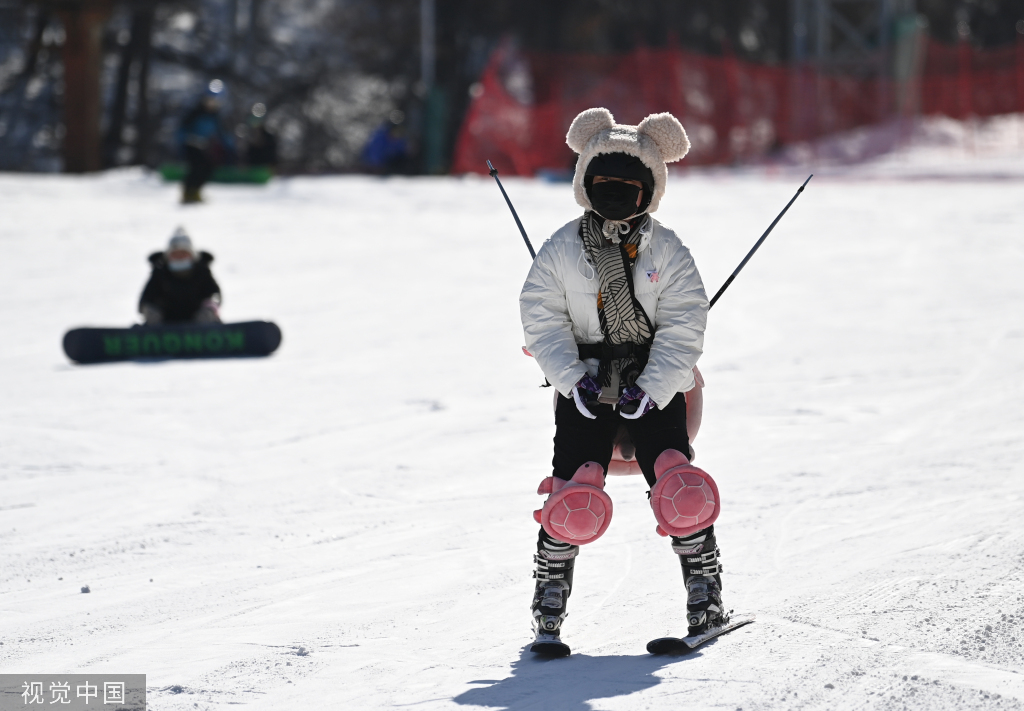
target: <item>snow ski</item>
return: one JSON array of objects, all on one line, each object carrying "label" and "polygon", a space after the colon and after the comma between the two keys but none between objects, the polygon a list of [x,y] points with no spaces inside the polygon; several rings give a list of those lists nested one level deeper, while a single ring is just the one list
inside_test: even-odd
[{"label": "snow ski", "polygon": [[648,643],[647,648],[648,652],[655,655],[668,654],[682,654],[689,653],[710,640],[755,621],[755,617],[751,615],[731,615],[727,622],[710,628],[705,632],[699,635],[677,638],[668,637],[656,639]]}]

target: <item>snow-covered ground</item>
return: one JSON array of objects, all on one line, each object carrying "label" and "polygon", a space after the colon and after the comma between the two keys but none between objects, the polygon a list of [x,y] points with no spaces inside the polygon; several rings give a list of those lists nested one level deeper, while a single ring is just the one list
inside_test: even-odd
[{"label": "snow-covered ground", "polygon": [[[564,637],[575,649],[569,660],[538,662],[527,652],[536,484],[550,472],[551,397],[534,362],[522,355],[517,298],[530,261],[495,185],[488,179],[308,178],[276,181],[266,188],[211,186],[206,206],[178,207],[177,190],[133,171],[94,177],[0,175],[0,334],[0,672],[145,672],[152,709],[294,708],[553,709],[1019,709],[1024,707],[1024,212],[1021,181],[815,179],[711,315],[701,367],[707,382],[697,463],[716,476],[725,504],[719,524],[728,605],[759,620],[687,658],[652,658],[644,652],[648,639],[684,630],[684,596],[677,558],[658,535],[640,477],[610,479],[616,517],[606,535],[581,553]],[[272,358],[75,366],[62,356],[59,339],[69,326],[129,323],[147,272],[146,254],[160,248],[178,223],[215,256],[228,320],[274,319],[285,333],[282,347]],[[800,183],[791,176],[716,173],[672,178],[660,217],[690,245],[710,291],[716,290]],[[506,185],[535,243],[577,213],[568,185],[509,179]]]},{"label": "snow-covered ground", "polygon": [[871,125],[823,138],[817,141],[789,146],[768,162],[775,168],[813,168],[821,175],[877,179],[936,180],[949,179],[1024,180],[1024,114],[1008,114],[982,118],[976,117],[963,121],[940,116],[898,120],[878,125]]}]

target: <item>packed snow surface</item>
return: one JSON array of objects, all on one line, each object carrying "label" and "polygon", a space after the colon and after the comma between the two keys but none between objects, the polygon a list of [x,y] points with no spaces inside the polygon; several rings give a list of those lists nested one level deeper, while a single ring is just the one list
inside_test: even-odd
[{"label": "packed snow surface", "polygon": [[[1024,709],[1024,201],[1016,180],[816,178],[710,315],[701,367],[707,383],[697,462],[719,482],[724,510],[716,526],[723,555],[726,604],[759,619],[685,658],[651,658],[646,641],[686,630],[679,561],[655,529],[641,477],[609,479],[616,515],[605,537],[581,551],[564,636],[574,656],[544,663],[527,652],[538,482],[550,472],[553,394],[533,361],[523,356],[517,300],[530,258],[490,178],[384,179],[357,177],[281,179],[265,187],[210,186],[205,206],[179,207],[176,189],[134,171],[91,177],[0,175],[0,285],[0,671],[146,673],[152,709],[475,709]],[[283,328],[284,344],[271,358],[76,366],[62,356],[60,338],[70,326],[129,324],[148,271],[146,254],[163,246],[177,224],[214,255],[227,320],[271,319]],[[691,247],[710,294],[719,287],[805,176],[713,173],[672,176],[659,217]],[[569,185],[510,179],[505,183],[535,244],[578,213]]]}]

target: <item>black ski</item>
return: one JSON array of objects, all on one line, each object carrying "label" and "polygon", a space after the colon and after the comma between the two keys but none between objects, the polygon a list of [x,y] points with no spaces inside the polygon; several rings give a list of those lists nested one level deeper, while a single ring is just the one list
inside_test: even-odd
[{"label": "black ski", "polygon": [[548,658],[561,658],[569,656],[571,652],[570,647],[560,640],[557,636],[553,635],[540,634],[534,644],[531,645],[530,650],[534,653],[541,657]]},{"label": "black ski", "polygon": [[648,652],[655,655],[670,654],[684,654],[689,653],[710,640],[755,621],[755,617],[751,615],[731,615],[728,621],[723,624],[712,627],[702,634],[681,638],[674,638],[668,637],[656,639],[648,643],[647,648]]}]

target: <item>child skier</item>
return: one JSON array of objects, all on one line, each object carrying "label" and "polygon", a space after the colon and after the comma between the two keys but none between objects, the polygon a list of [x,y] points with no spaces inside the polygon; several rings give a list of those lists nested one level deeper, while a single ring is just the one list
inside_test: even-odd
[{"label": "child skier", "polygon": [[[660,535],[671,535],[672,549],[680,557],[687,594],[688,633],[695,636],[729,620],[722,605],[719,554],[712,525],[718,513],[717,489],[707,474],[689,464],[693,456],[687,433],[685,393],[695,387],[694,367],[701,354],[709,302],[692,257],[675,233],[652,218],[666,190],[667,164],[685,157],[690,145],[680,122],[668,113],[649,116],[636,126],[616,124],[608,109],[594,108],[577,115],[569,130],[566,143],[579,155],[573,182],[575,198],[585,213],[556,231],[541,247],[519,298],[527,347],[556,391],[553,476],[542,483],[539,493],[551,494],[535,517],[542,525],[538,538],[532,611],[536,640],[531,649],[545,656],[566,656],[570,650],[559,638],[572,586],[574,562],[581,545],[597,539],[608,525],[613,510],[603,482],[622,428],[635,448],[636,461],[652,489],[650,493]],[[693,499],[674,495],[685,487],[701,504],[684,512]]]},{"label": "child skier", "polygon": [[214,258],[210,253],[204,251],[197,253],[183,228],[179,227],[171,238],[165,251],[152,253],[149,258],[153,270],[140,298],[139,311],[143,316],[146,325],[155,325],[163,323],[220,323],[219,308],[221,301],[220,289],[209,268]]}]

